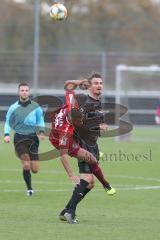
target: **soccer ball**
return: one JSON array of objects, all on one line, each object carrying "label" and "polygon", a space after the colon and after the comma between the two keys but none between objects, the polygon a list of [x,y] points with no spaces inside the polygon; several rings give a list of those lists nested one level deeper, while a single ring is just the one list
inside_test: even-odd
[{"label": "soccer ball", "polygon": [[53,5],[52,5],[50,9],[50,14],[51,18],[55,19],[53,20],[61,21],[66,19],[67,15],[67,11],[66,7],[62,4],[61,3],[57,3]]}]

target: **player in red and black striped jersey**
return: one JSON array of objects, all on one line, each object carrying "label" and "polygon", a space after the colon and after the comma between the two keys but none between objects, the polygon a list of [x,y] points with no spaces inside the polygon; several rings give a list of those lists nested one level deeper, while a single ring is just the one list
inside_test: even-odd
[{"label": "player in red and black striped jersey", "polygon": [[76,183],[79,182],[79,178],[73,175],[72,170],[68,162],[68,154],[69,156],[78,158],[88,163],[89,164],[96,164],[97,162],[96,158],[89,152],[81,147],[75,138],[74,132],[74,128],[71,122],[69,115],[71,108],[70,99],[69,101],[70,95],[74,93],[69,91],[66,91],[66,104],[60,109],[58,113],[54,114],[53,113],[52,126],[52,130],[51,130],[49,139],[53,146],[60,151],[61,159],[63,165],[68,175],[71,180],[72,181]]}]

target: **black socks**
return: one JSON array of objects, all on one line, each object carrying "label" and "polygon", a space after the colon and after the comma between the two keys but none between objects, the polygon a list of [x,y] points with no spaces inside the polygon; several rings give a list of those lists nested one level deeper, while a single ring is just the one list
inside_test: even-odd
[{"label": "black socks", "polygon": [[[65,207],[65,210],[64,211],[68,210],[70,206],[72,199],[73,198],[71,198]],[[82,200],[85,196],[91,189],[87,188],[86,188],[83,195]],[[62,214],[63,214],[63,213],[62,212]]]},{"label": "black socks", "polygon": [[79,184],[77,184],[74,190],[71,198],[66,207],[68,210],[68,212],[72,214],[73,217],[75,214],[76,207],[77,205],[84,197],[90,190],[91,189],[87,189],[87,187],[89,183],[86,181],[82,179],[81,179]]},{"label": "black socks", "polygon": [[31,190],[32,189],[31,182],[31,175],[30,170],[27,170],[23,169],[23,177],[26,184],[28,190]]}]

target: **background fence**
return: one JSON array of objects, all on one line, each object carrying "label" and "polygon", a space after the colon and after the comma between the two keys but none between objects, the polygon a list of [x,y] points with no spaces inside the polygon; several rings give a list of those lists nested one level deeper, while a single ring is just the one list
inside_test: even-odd
[{"label": "background fence", "polygon": [[[153,65],[160,65],[160,54],[154,54],[126,53],[100,52],[96,53],[90,52],[86,53],[74,52],[71,53],[67,52],[63,53],[55,52],[40,52],[39,56],[38,71],[38,88],[45,89],[63,89],[63,85],[65,80],[72,79],[77,79],[82,76],[86,77],[93,71],[97,71],[101,73],[103,77],[105,86],[105,90],[115,90],[115,74],[116,66],[120,64],[124,64],[134,66]],[[33,71],[33,63],[34,59],[33,52],[25,51],[20,51],[10,52],[0,52],[0,80],[1,88],[0,92],[3,92],[2,83],[17,84],[24,81],[34,86]],[[156,85],[155,89],[158,90]]]},{"label": "background fence", "polygon": [[[160,65],[160,54],[150,54],[146,53],[141,54],[136,53],[132,54],[128,53],[108,53],[104,52],[94,53],[93,52],[89,53],[72,53],[40,52],[39,56],[38,73],[38,79],[37,88],[32,92],[39,95],[44,94],[49,94],[59,96],[63,96],[63,85],[66,80],[71,79],[78,79],[81,77],[86,77],[93,71],[97,71],[102,74],[104,81],[104,89],[105,101],[115,102],[116,65],[120,64],[135,65],[139,66],[157,64],[155,65]],[[21,82],[26,82],[30,84],[33,89],[34,87],[34,77],[33,61],[34,57],[32,52],[21,51],[19,52],[1,52],[0,57],[0,111],[1,109],[0,116],[1,120],[4,120],[5,113],[8,107],[17,97],[17,85]],[[159,104],[159,98],[158,94],[154,95],[150,95],[149,89],[144,93],[138,93],[133,96],[128,95],[127,106],[129,109],[129,117],[134,124],[155,124],[154,119],[156,106]],[[154,89],[158,92],[160,92],[160,76],[156,77],[156,81],[154,81],[154,76],[150,74],[150,81],[152,85],[152,89]],[[141,89],[146,89],[146,82],[141,80]],[[134,78],[135,84],[139,87],[138,74]]]}]

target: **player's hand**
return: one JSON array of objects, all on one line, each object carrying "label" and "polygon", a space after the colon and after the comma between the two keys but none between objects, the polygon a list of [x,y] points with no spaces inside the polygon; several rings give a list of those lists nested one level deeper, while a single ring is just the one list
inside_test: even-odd
[{"label": "player's hand", "polygon": [[4,142],[7,143],[11,142],[10,141],[10,136],[5,136],[4,138]]},{"label": "player's hand", "polygon": [[71,91],[77,88],[77,85],[76,80],[69,80],[65,82],[64,87],[65,90]]},{"label": "player's hand", "polygon": [[90,85],[87,79],[83,79],[81,80],[70,80],[66,81],[64,85],[64,89],[67,90],[71,91],[75,89],[79,86],[79,88],[83,90],[88,89],[89,85]]},{"label": "player's hand", "polygon": [[104,123],[101,123],[100,126],[100,131],[105,132],[108,130],[108,125]]},{"label": "player's hand", "polygon": [[69,176],[70,179],[72,183],[78,184],[80,181],[79,177],[77,176],[71,175],[73,176]]},{"label": "player's hand", "polygon": [[90,84],[88,80],[86,79],[82,79],[84,80],[78,80],[80,81],[79,84],[78,84],[80,89],[83,90],[87,90],[89,88]]}]

